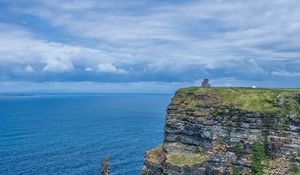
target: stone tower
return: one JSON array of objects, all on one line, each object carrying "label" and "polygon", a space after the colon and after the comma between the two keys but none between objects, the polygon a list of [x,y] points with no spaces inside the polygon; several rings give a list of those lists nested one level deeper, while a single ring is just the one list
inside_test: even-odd
[{"label": "stone tower", "polygon": [[209,80],[208,79],[204,79],[201,84],[201,87],[204,88],[209,88],[212,86],[209,84]]}]

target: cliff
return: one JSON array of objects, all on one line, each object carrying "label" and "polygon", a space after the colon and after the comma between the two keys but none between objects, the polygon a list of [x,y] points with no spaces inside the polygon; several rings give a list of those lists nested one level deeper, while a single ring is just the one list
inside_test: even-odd
[{"label": "cliff", "polygon": [[256,89],[234,88],[185,88],[177,91],[168,108],[164,131],[164,140],[163,144],[145,153],[145,157],[142,175],[227,175],[231,174],[236,175],[240,174],[271,175],[300,175],[300,89]]}]

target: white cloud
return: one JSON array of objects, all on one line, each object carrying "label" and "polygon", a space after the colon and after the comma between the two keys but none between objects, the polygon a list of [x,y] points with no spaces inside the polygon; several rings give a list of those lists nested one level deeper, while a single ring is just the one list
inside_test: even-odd
[{"label": "white cloud", "polygon": [[73,70],[74,69],[73,65],[69,60],[55,59],[50,59],[46,61],[46,67],[45,65],[43,69],[44,71],[53,72],[68,72]]},{"label": "white cloud", "polygon": [[93,70],[94,69],[90,67],[86,67],[85,70],[87,72],[92,72]]},{"label": "white cloud", "polygon": [[247,63],[248,67],[247,67],[250,72],[256,74],[262,74],[267,72],[261,67],[260,67],[254,59],[251,59],[247,61]]},{"label": "white cloud", "polygon": [[25,73],[26,72],[34,72],[34,68],[32,66],[28,65],[24,68]]},{"label": "white cloud", "polygon": [[[300,12],[295,7],[299,2],[295,0],[286,1],[274,1],[270,0],[262,1],[200,1],[187,3],[173,4],[163,3],[159,5],[148,4],[144,1],[132,1],[125,4],[111,1],[101,1],[101,2],[90,0],[82,2],[74,1],[67,1],[63,2],[56,0],[37,2],[36,6],[27,10],[26,13],[36,14],[72,35],[87,39],[97,39],[101,41],[113,43],[122,46],[122,51],[118,48],[112,48],[115,53],[129,52],[135,56],[126,58],[128,62],[150,61],[155,64],[164,59],[168,61],[180,62],[183,68],[186,62],[192,62],[202,64],[209,68],[216,68],[223,67],[224,60],[228,62],[235,59],[246,60],[250,58],[258,60],[294,60],[299,58],[299,52],[289,51],[290,52],[283,51],[287,43],[299,49],[299,42],[296,38],[300,39],[298,33],[300,32],[298,16],[300,16]],[[149,6],[141,15],[137,15],[130,11],[133,7],[137,8],[141,5]],[[164,42],[160,43],[156,45],[156,40]]]},{"label": "white cloud", "polygon": [[280,71],[272,71],[271,74],[276,76],[291,77],[300,77],[300,72],[290,72],[282,70]]},{"label": "white cloud", "polygon": [[[28,64],[26,65],[43,65],[43,71],[56,72],[56,71],[61,72],[71,71],[74,69],[74,65],[87,65],[96,64],[99,62],[108,61],[112,61],[116,60],[120,57],[126,58],[126,56],[122,56],[122,53],[112,53],[99,49],[90,48],[77,45],[71,45],[57,42],[49,41],[41,39],[37,36],[23,28],[13,25],[4,24],[0,22],[0,63],[2,64],[11,65],[15,64],[20,65]],[[120,60],[120,65],[122,62]]]},{"label": "white cloud", "polygon": [[97,72],[105,73],[120,74],[126,74],[127,72],[126,70],[118,68],[114,65],[111,63],[101,63],[97,65]]}]

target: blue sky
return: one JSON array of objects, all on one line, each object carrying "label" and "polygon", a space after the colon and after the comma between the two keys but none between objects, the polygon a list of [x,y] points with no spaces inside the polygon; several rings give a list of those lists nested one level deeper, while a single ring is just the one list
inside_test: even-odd
[{"label": "blue sky", "polygon": [[157,0],[58,0],[0,0],[0,92],[38,91],[103,92],[172,92],[177,88],[186,86],[199,85],[203,78],[210,78],[214,86],[246,86],[273,87],[300,87],[300,13],[299,9],[300,1],[296,0],[257,0],[251,1],[239,0],[203,0],[199,1]]}]

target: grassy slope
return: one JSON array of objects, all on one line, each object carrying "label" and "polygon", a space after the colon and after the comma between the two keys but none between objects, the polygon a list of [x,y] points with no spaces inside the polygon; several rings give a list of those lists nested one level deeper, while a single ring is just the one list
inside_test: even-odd
[{"label": "grassy slope", "polygon": [[[259,88],[254,89],[252,88],[205,88],[192,87],[188,88],[179,89],[177,93],[181,94],[185,94],[189,97],[199,94],[210,94],[219,97],[222,103],[240,106],[242,109],[250,111],[259,111],[257,112],[269,110],[276,111],[276,101],[279,96],[284,95],[291,95],[295,93],[300,93],[300,89],[269,89],[263,88],[265,89]],[[191,100],[189,101],[195,103],[195,101]],[[294,103],[294,101],[291,102]]]}]

